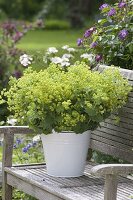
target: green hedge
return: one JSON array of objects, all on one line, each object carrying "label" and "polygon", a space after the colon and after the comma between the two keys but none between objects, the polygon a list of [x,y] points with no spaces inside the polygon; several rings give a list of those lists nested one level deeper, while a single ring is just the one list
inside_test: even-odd
[{"label": "green hedge", "polygon": [[47,20],[45,23],[45,29],[50,30],[66,30],[71,28],[70,25],[70,23],[68,21],[55,19],[53,20]]}]

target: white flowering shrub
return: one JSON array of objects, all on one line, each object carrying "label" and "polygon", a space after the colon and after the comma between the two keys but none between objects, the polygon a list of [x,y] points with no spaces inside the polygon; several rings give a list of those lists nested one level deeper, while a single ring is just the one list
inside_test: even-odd
[{"label": "white flowering shrub", "polygon": [[62,46],[62,47],[58,49],[54,47],[51,47],[47,49],[45,54],[43,58],[44,63],[48,65],[51,63],[55,64],[59,64],[63,67],[67,67],[71,65],[72,64],[74,64],[77,60],[79,61],[83,61],[87,64],[89,65],[91,64],[92,66],[95,61],[94,55],[93,54],[83,53],[82,54],[83,50],[81,49],[80,51],[75,48],[69,47],[69,45],[66,45]]},{"label": "white flowering shrub", "polygon": [[[43,62],[46,67],[48,67],[50,63],[60,65],[64,68],[69,66],[73,64],[78,60],[79,61],[83,61],[87,64],[92,66],[95,61],[94,55],[92,54],[86,53],[85,54],[83,49],[77,50],[76,48],[70,47],[69,45],[65,45],[57,49],[56,47],[50,47],[46,50],[44,55],[36,54],[36,57],[25,54],[21,56],[19,60],[22,65],[24,66],[28,66],[32,64],[37,64],[38,66],[38,60],[42,59]],[[42,62],[41,63],[42,65]]]}]

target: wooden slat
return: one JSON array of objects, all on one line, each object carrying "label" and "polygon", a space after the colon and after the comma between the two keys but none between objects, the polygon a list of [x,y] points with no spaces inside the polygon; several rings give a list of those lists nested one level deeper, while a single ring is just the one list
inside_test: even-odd
[{"label": "wooden slat", "polygon": [[10,131],[10,134],[30,134],[35,132],[31,129],[30,130],[28,126],[0,126],[0,134],[5,134]]},{"label": "wooden slat", "polygon": [[19,178],[14,176],[10,174],[8,174],[7,178],[8,184],[9,184],[18,189],[21,191],[22,191],[40,200],[48,199],[53,200],[63,200],[62,198],[58,197],[54,194],[54,195],[46,191],[45,192],[44,194],[44,190],[36,186],[34,186],[34,182],[31,184],[30,184],[25,181],[25,182]]},{"label": "wooden slat", "polygon": [[[121,145],[122,144],[127,145],[125,147],[130,150],[132,151],[133,145],[133,139],[132,141],[124,138],[122,138],[120,134],[117,135],[116,136],[114,131],[114,135],[112,131],[112,130],[104,128],[104,130],[102,127],[101,131],[97,130],[99,131],[94,131],[92,134],[91,138],[95,138],[92,136],[95,136],[96,134],[97,138],[99,137],[101,141],[103,139],[104,142],[104,139],[109,139],[106,141],[110,143],[107,144],[112,144],[114,141],[114,145],[115,147],[115,142],[117,142],[117,145],[118,143],[120,147]],[[106,134],[109,133],[112,132],[112,134]],[[107,132],[104,132],[105,131]]]},{"label": "wooden slat", "polygon": [[11,134],[10,129],[7,129],[7,131],[5,135],[4,133],[3,149],[3,153],[2,168],[2,188],[3,190],[2,195],[2,199],[5,200],[11,200],[12,198],[12,187],[9,185],[7,185],[7,175],[4,170],[5,167],[11,167],[12,165],[12,160],[13,146],[14,136],[15,135]]},{"label": "wooden slat", "polygon": [[[120,118],[120,122],[125,123],[128,125],[129,124],[133,125],[133,120],[129,118],[127,118],[127,116],[122,115],[124,116],[119,116]],[[114,121],[114,117],[112,116],[111,116],[107,119],[113,119]]]},{"label": "wooden slat", "polygon": [[[128,103],[123,107],[132,108],[133,108],[133,102],[130,102],[130,99],[128,99]],[[133,101],[132,99],[131,101]]]},{"label": "wooden slat", "polygon": [[[128,113],[129,113],[133,115],[133,110],[130,106],[130,108],[125,106],[126,107],[123,107],[122,111]],[[132,106],[133,106],[133,105],[132,104]]]},{"label": "wooden slat", "polygon": [[[97,200],[101,200],[103,198],[103,188],[102,190],[103,185],[100,179],[97,179],[97,182],[92,182],[95,180],[86,176],[84,176],[80,178],[68,178],[70,179],[64,178],[57,178],[51,177],[46,174],[46,172],[40,176],[39,176],[37,172],[34,174],[29,171],[30,172],[28,172],[24,170],[11,171],[6,169],[6,171],[10,172],[12,173],[8,176],[8,184],[14,184],[15,180],[16,181],[15,186],[16,187],[20,186],[20,182],[22,186],[22,183],[21,178],[27,187],[22,189],[26,190],[28,187],[28,192],[31,193],[32,191],[32,196],[36,195],[36,191],[35,188],[38,187],[37,192],[39,188],[40,189],[43,189],[43,197],[45,200],[45,194],[46,196],[45,192],[49,192],[52,196],[53,193],[56,197],[57,196],[66,200],[82,200],[80,199],[89,200],[93,200],[94,198]],[[34,188],[29,188],[28,186],[28,182],[30,185],[34,185]],[[37,193],[37,194],[36,198],[41,199],[40,194]],[[18,180],[13,179],[16,177],[20,179]],[[47,199],[52,199],[50,195],[49,198],[46,198]],[[10,176],[11,175],[12,175],[12,180]],[[102,198],[101,197],[101,192],[102,194]]]},{"label": "wooden slat", "polygon": [[106,175],[105,183],[104,192],[104,200],[116,200],[117,196],[117,186],[118,184],[117,177],[113,175],[108,174],[110,175]]},{"label": "wooden slat", "polygon": [[129,97],[128,100],[128,102],[133,103],[133,98],[131,97]]},{"label": "wooden slat", "polygon": [[133,163],[133,152],[129,151],[125,149],[121,149],[119,146],[118,144],[118,146],[114,146],[107,144],[103,142],[92,139],[91,142],[90,147],[94,150],[100,151],[101,152],[105,154],[114,156],[118,158],[120,158],[131,163]]},{"label": "wooden slat", "polygon": [[[85,175],[81,177],[73,178],[58,178],[49,176],[46,172],[46,168],[41,167],[37,169],[36,166],[33,170],[33,168],[28,168],[24,170],[23,167],[18,169],[19,168],[5,168],[6,172],[8,172],[8,184],[12,184],[14,187],[26,192],[31,195],[41,200],[47,199],[54,200],[102,200],[103,198],[104,179],[102,178],[96,177],[90,174],[89,172],[92,166],[90,166],[90,165],[86,167]],[[119,182],[118,199],[116,200],[128,200],[129,196],[133,190],[133,186],[132,181],[125,178],[119,178]]]},{"label": "wooden slat", "polygon": [[122,110],[119,110],[118,114],[120,117],[121,120],[121,117],[124,117],[130,120],[133,120],[133,113],[129,113],[124,111],[124,109],[120,109]]},{"label": "wooden slat", "polygon": [[[119,138],[121,138],[127,140],[128,140],[128,144],[130,145],[130,141],[132,144],[133,138],[133,133],[131,129],[130,130],[122,128],[120,128],[111,124],[105,124],[100,127],[98,128],[97,129],[96,131],[100,131],[101,133],[101,131],[106,133],[106,135],[116,136],[118,138],[116,138],[119,142]],[[124,131],[125,129],[125,133]]]},{"label": "wooden slat", "polygon": [[117,129],[121,128],[120,129],[122,128],[127,129],[127,135],[129,133],[128,130],[132,133],[131,130],[133,130],[133,124],[129,124],[127,120],[127,122],[125,121],[126,122],[123,121],[122,123],[121,119],[119,123],[115,123],[117,122],[112,118],[111,117],[107,119],[106,118],[105,123],[106,123],[112,126],[112,124],[114,128],[117,127],[119,128]]},{"label": "wooden slat", "polygon": [[132,90],[129,94],[129,99],[133,97],[133,92]]},{"label": "wooden slat", "polygon": [[[130,152],[131,151],[132,153],[132,146],[129,146],[125,144],[119,143],[121,142],[116,141],[106,138],[100,137],[99,135],[97,136],[96,134],[92,134],[91,139],[101,142],[101,145],[107,144],[111,146],[118,147],[120,148],[118,149],[124,149]],[[114,155],[115,157],[115,154]]]},{"label": "wooden slat", "polygon": [[[112,130],[112,134],[116,135],[117,137],[117,135],[122,137],[123,138],[131,140],[133,140],[133,132],[132,134],[133,131],[130,129],[123,127],[115,125],[109,121],[108,123],[106,122],[100,124],[101,126],[102,131],[104,128],[105,130],[106,131],[105,127],[106,128],[107,128],[111,130]],[[98,130],[101,128],[99,127],[97,130]]]}]

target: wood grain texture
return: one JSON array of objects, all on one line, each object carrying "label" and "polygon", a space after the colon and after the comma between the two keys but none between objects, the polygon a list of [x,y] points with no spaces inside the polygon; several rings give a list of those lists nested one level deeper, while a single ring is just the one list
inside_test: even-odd
[{"label": "wood grain texture", "polygon": [[98,165],[94,167],[91,169],[91,173],[96,175],[100,175],[100,176],[109,174],[110,175],[117,175],[122,174],[127,175],[125,174],[133,173],[133,164],[100,164],[102,165]]},{"label": "wood grain texture", "polygon": [[[10,184],[17,188],[30,194],[38,199],[42,200],[46,199],[47,200],[54,200],[58,199],[69,200],[103,200],[104,198],[104,178],[94,176],[94,175],[90,174],[91,168],[94,167],[94,164],[88,163],[88,165],[87,165],[83,176],[75,178],[62,178],[52,177],[47,174],[46,170],[46,166],[41,165],[40,167],[34,166],[29,167],[29,166],[23,167],[4,168],[7,173],[8,175],[7,179],[9,185]],[[118,180],[119,183],[118,188],[118,200],[129,200],[129,196],[132,194],[133,190],[133,181],[126,179],[128,178],[119,177]]]},{"label": "wood grain texture", "polygon": [[31,129],[30,130],[28,126],[0,126],[0,134],[5,134],[9,132],[13,134],[30,134],[35,132]]},{"label": "wood grain texture", "polygon": [[91,142],[90,147],[95,150],[97,150],[105,154],[115,156],[122,159],[127,161],[131,163],[133,163],[133,152],[131,151],[129,151],[125,149],[120,149],[119,146],[113,146],[109,144],[107,144],[103,142],[95,140],[92,139]]},{"label": "wood grain texture", "polygon": [[4,169],[6,167],[11,167],[12,165],[12,160],[13,146],[14,138],[14,134],[11,133],[9,128],[8,130],[7,128],[7,131],[5,135],[4,133],[3,149],[3,153],[2,170],[2,200],[12,200],[12,186],[8,185],[7,182],[7,174]]},{"label": "wood grain texture", "polygon": [[104,200],[116,200],[117,196],[117,186],[118,182],[117,181],[117,177],[113,175],[106,175],[105,179],[104,194]]}]

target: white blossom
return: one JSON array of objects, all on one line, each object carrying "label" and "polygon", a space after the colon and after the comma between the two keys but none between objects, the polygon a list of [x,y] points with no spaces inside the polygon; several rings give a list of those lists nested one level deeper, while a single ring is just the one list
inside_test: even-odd
[{"label": "white blossom", "polygon": [[70,52],[74,52],[77,51],[73,48],[68,48],[67,51]]},{"label": "white blossom", "polygon": [[62,59],[66,58],[70,59],[68,58],[73,58],[73,55],[71,54],[64,54],[62,57]]},{"label": "white blossom", "polygon": [[15,126],[15,125],[17,121],[17,119],[15,119],[11,118],[13,119],[9,119],[8,118],[7,123],[13,126]]},{"label": "white blossom", "polygon": [[79,57],[87,59],[91,62],[93,62],[94,58],[94,55],[92,54],[85,53],[83,54]]},{"label": "white blossom", "polygon": [[39,142],[41,139],[41,135],[37,134],[39,135],[34,136],[32,140],[34,141],[32,142]]},{"label": "white blossom", "polygon": [[69,66],[70,65],[69,60],[68,58],[62,57],[64,58],[57,57],[53,57],[52,59],[51,57],[51,62],[55,64],[61,64],[62,67],[67,66]]},{"label": "white blossom", "polygon": [[47,50],[47,54],[57,53],[59,51],[54,47],[49,47]]},{"label": "white blossom", "polygon": [[48,62],[47,56],[43,56],[43,62],[47,64]]},{"label": "white blossom", "polygon": [[21,56],[20,56],[19,60],[22,65],[25,66],[27,66],[32,63],[30,62],[34,59],[32,57],[26,54],[25,54]]},{"label": "white blossom", "polygon": [[69,47],[69,45],[64,45],[62,48],[62,49],[67,50]]},{"label": "white blossom", "polygon": [[63,60],[60,62],[68,62],[69,60],[69,59],[65,57],[63,58],[64,57],[60,58]]},{"label": "white blossom", "polygon": [[70,66],[70,63],[66,61],[62,61],[61,65],[62,67],[66,66]]},{"label": "white blossom", "polygon": [[62,58],[58,57],[53,57],[50,59],[52,63],[56,64],[60,64],[62,62]]}]

